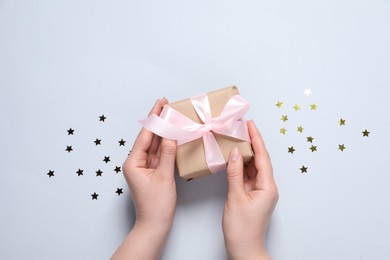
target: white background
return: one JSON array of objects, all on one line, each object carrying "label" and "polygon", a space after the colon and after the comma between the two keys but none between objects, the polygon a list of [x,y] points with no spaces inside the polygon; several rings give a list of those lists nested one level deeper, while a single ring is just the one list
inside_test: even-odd
[{"label": "white background", "polygon": [[[1,160],[0,193],[0,259],[108,259],[131,228],[134,221],[134,207],[122,174],[115,174],[113,169],[124,161],[140,128],[136,121],[145,117],[155,100],[164,96],[173,101],[234,84],[252,105],[247,117],[254,119],[262,132],[273,161],[275,177],[279,188],[280,200],[272,218],[267,235],[268,250],[274,259],[386,259],[390,257],[389,239],[390,225],[389,127],[390,47],[390,5],[388,1],[371,0],[367,1],[328,0],[324,1],[132,1],[20,1],[0,0],[0,156]],[[227,189],[225,173],[221,173],[187,183],[178,178],[178,202],[174,225],[161,259],[226,259],[221,226],[221,216]],[[312,153],[305,139],[312,135],[319,151]],[[308,174],[301,174],[299,168],[303,165],[308,166]],[[363,139],[361,131],[367,128],[372,133]],[[94,146],[94,138],[102,138],[102,146]],[[310,111],[309,106],[312,102],[318,105],[318,111]],[[304,88],[310,88],[313,94],[308,97],[303,94]],[[292,155],[287,152],[287,147],[294,145],[296,152]],[[73,145],[74,151],[69,154],[65,151],[66,145]],[[75,136],[68,136],[66,129],[75,128]],[[295,112],[291,106],[301,104],[303,110]],[[102,177],[96,177],[95,172],[99,167],[104,172]],[[101,114],[107,115],[106,123],[98,122]],[[121,137],[127,141],[125,147],[117,145]],[[284,105],[279,111],[274,104],[283,100]],[[84,169],[84,176],[77,177],[77,168]],[[343,153],[337,149],[342,142],[347,148]],[[106,165],[102,160],[107,154],[112,161]],[[116,188],[123,188],[125,194],[115,195]],[[90,199],[93,192],[99,193],[98,201]],[[290,120],[282,123],[280,116],[287,114]],[[337,125],[340,118],[346,119],[346,126]],[[299,124],[305,128],[302,134],[295,130]],[[278,130],[284,126],[288,131],[282,136]],[[45,174],[50,170],[56,171],[51,179]]]}]

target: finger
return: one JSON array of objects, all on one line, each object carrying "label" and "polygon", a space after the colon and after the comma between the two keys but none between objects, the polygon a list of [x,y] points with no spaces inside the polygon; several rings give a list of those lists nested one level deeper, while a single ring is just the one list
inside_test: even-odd
[{"label": "finger", "polygon": [[161,143],[162,138],[160,136],[154,135],[153,138],[149,151],[149,154],[156,154]]},{"label": "finger", "polygon": [[166,177],[173,178],[174,174],[175,161],[176,155],[176,141],[163,138],[161,144],[161,150],[159,164],[157,167],[158,174],[164,177]]},{"label": "finger", "polygon": [[266,148],[262,137],[259,131],[253,121],[248,121],[248,129],[252,144],[253,149],[255,154],[255,166],[257,170],[256,183],[256,189],[263,189],[272,186],[270,185],[275,185],[273,174],[271,161],[268,152]]},{"label": "finger", "polygon": [[[132,153],[147,152],[151,145],[153,138],[154,134],[147,129],[146,128],[142,128],[135,141],[132,149]],[[159,115],[162,109],[162,107],[164,103],[163,101],[157,100],[149,114],[149,116],[153,114]],[[166,100],[165,103],[166,105]]]},{"label": "finger", "polygon": [[227,171],[228,192],[228,196],[233,195],[239,195],[243,193],[244,193],[244,187],[243,166],[243,162],[241,154],[238,148],[236,147],[234,148],[233,148],[229,156]]}]

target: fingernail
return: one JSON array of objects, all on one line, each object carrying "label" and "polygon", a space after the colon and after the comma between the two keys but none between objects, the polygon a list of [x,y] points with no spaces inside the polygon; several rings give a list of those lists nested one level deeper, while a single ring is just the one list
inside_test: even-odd
[{"label": "fingernail", "polygon": [[163,102],[167,102],[168,101],[166,97],[164,97],[160,100]]},{"label": "fingernail", "polygon": [[231,152],[230,156],[230,160],[232,161],[236,161],[238,160],[240,156],[239,151],[237,147],[234,147]]}]

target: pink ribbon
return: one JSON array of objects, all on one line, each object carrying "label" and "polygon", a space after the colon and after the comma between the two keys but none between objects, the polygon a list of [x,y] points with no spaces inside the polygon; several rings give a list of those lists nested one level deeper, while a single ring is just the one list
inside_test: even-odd
[{"label": "pink ribbon", "polygon": [[177,141],[177,146],[195,140],[202,137],[205,151],[205,159],[211,173],[216,173],[226,169],[226,164],[225,160],[213,133],[216,133],[242,140],[250,142],[246,123],[243,118],[249,107],[249,103],[238,95],[233,96],[227,103],[219,116],[212,118],[210,106],[207,94],[203,94],[198,96],[191,98],[191,102],[195,110],[203,124],[196,123],[184,115],[169,106],[164,106],[160,116],[152,115],[145,119],[140,121],[143,126],[159,136]]}]

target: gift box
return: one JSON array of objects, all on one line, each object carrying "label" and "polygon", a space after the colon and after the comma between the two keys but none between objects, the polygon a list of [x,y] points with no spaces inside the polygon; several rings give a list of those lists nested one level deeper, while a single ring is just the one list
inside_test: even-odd
[{"label": "gift box", "polygon": [[228,158],[232,148],[237,147],[241,152],[244,162],[250,161],[253,155],[247,128],[246,123],[243,116],[250,106],[239,94],[237,87],[232,86],[175,102],[169,104],[164,107],[159,117],[154,115],[144,120],[140,121],[142,125],[158,135],[166,138],[178,140],[176,159],[176,164],[180,176],[186,180],[190,180],[222,171],[226,169]]}]

